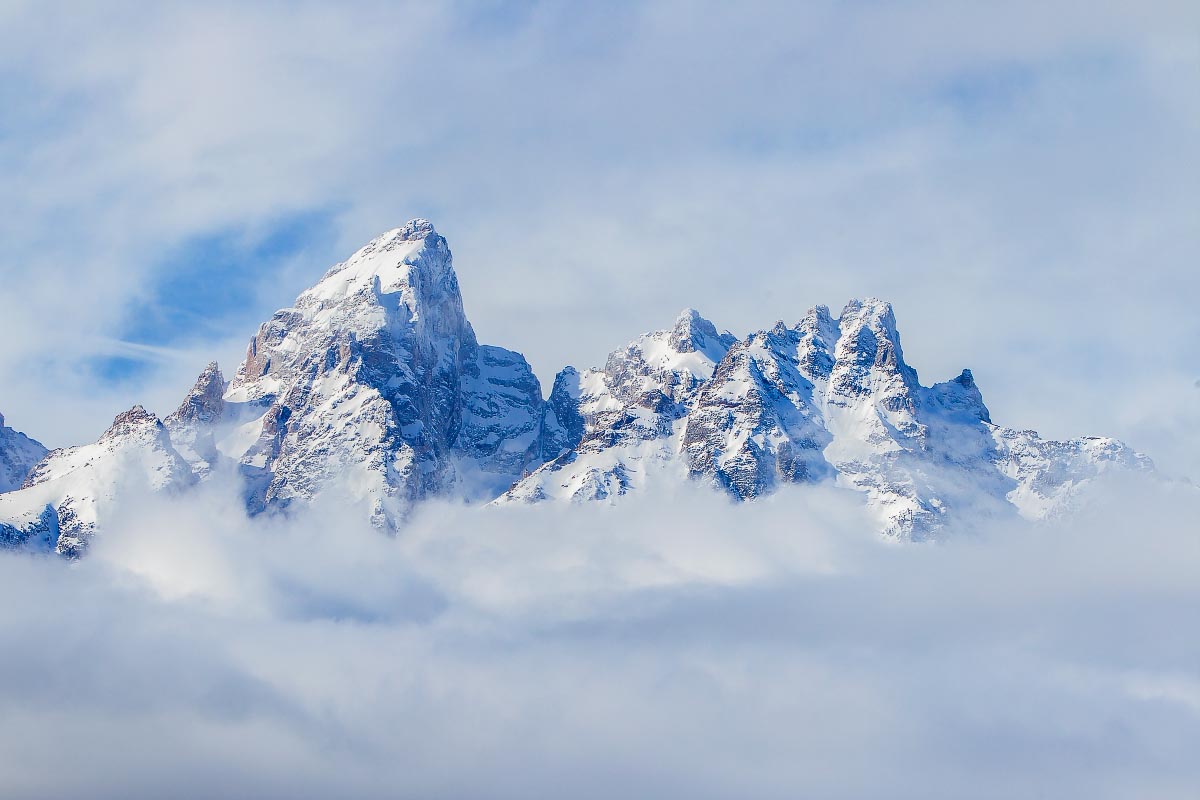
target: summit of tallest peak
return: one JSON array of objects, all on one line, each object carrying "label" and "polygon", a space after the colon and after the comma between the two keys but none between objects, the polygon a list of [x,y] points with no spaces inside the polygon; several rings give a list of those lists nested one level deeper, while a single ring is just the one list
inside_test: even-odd
[{"label": "summit of tallest peak", "polygon": [[409,247],[417,245],[436,244],[445,241],[429,220],[422,218],[412,218],[401,226],[388,229],[366,243],[359,252],[363,254],[392,252],[399,247]]},{"label": "summit of tallest peak", "polygon": [[433,223],[424,218],[412,218],[397,230],[396,237],[408,241],[417,241],[422,240],[431,235],[438,235]]},{"label": "summit of tallest peak", "polygon": [[415,301],[416,295],[442,292],[457,296],[458,290],[450,251],[445,239],[437,233],[432,223],[423,218],[413,218],[400,227],[388,230],[369,241],[346,260],[331,267],[318,282],[304,292],[297,300],[297,307],[310,308],[351,300],[355,303],[374,292],[393,293],[409,289],[417,294],[407,298]]}]

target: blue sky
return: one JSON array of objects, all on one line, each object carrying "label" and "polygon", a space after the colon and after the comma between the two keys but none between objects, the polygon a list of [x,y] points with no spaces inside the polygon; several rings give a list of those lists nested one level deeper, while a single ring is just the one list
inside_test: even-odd
[{"label": "blue sky", "polygon": [[1122,436],[1179,472],[1200,473],[1190,432],[1200,425],[1197,209],[1200,191],[1197,13],[1189,3],[1005,4],[914,3],[576,4],[534,3],[82,5],[53,18],[31,3],[0,4],[0,272],[6,347],[0,357],[0,407],[11,423],[56,446],[94,438],[113,415],[137,401],[165,414],[213,357],[232,373],[255,326],[365,240],[416,215],[432,218],[453,248],[469,316],[483,340],[523,351],[546,384],[561,365],[601,363],[606,352],[691,305],[738,335],[856,296],[878,295],[894,301],[908,357],[928,383],[971,366],[998,421],[1062,436],[1096,433]]},{"label": "blue sky", "polygon": [[[315,209],[270,222],[262,230],[224,229],[210,234],[187,238],[153,267],[153,277],[145,293],[131,300],[117,326],[119,341],[131,345],[162,350],[222,338],[228,325],[245,325],[246,318],[262,314],[260,290],[264,275],[276,275],[292,260],[317,253],[331,253],[335,239],[332,213]],[[91,361],[98,383],[115,386],[145,380],[170,353],[132,350],[125,353],[95,356]]]}]

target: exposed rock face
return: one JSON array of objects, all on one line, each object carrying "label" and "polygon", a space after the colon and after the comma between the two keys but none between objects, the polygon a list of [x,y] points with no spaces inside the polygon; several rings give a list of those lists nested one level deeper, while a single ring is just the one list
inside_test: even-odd
[{"label": "exposed rock face", "polygon": [[174,448],[163,423],[139,405],[115,417],[111,427],[93,444],[51,451],[34,469],[20,490],[0,496],[0,546],[51,551],[70,558],[78,557],[86,551],[101,516],[120,490],[140,490],[159,491],[184,488],[194,481],[191,467]]},{"label": "exposed rock face", "polygon": [[710,481],[740,500],[755,498],[786,483],[830,481],[865,494],[885,533],[904,538],[935,536],[947,523],[1017,515],[1038,519],[1068,506],[1079,486],[1107,469],[1151,470],[1150,460],[1118,442],[1099,438],[1054,443],[994,425],[969,369],[952,380],[925,389],[905,361],[891,305],[881,300],[850,301],[836,321],[825,306],[817,306],[792,328],[780,323],[734,344],[730,336],[708,350],[704,366],[682,374],[676,369],[646,369],[647,343],[664,343],[665,363],[676,364],[690,351],[673,330],[651,334],[612,354],[603,370],[563,373],[551,401],[553,420],[580,418],[584,424],[579,443],[512,487],[498,502],[609,498],[641,487],[653,471]]},{"label": "exposed rock face", "polygon": [[0,414],[0,493],[11,491],[20,487],[35,465],[47,454],[48,450],[40,443],[6,425],[2,414]]}]

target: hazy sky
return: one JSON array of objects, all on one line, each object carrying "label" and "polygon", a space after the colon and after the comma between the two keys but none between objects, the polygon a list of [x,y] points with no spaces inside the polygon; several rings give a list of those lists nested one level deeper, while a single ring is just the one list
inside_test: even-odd
[{"label": "hazy sky", "polygon": [[564,363],[587,366],[642,331],[667,326],[681,307],[692,306],[738,335],[864,294],[893,300],[909,360],[928,384],[971,366],[997,421],[1058,436],[1102,434],[1123,436],[1173,473],[1200,475],[1200,268],[1200,9],[1181,2],[442,3],[77,3],[50,12],[42,2],[0,2],[0,320],[0,409],[14,425],[54,446],[94,439],[116,413],[136,402],[166,414],[212,357],[231,374],[257,324],[369,238],[416,215],[432,219],[454,250],[468,313],[482,340],[524,352],[546,385]]}]

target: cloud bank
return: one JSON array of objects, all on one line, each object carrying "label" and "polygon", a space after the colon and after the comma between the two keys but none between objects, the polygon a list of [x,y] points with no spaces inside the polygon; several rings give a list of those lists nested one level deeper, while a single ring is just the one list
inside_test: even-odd
[{"label": "cloud bank", "polygon": [[6,611],[0,615],[0,783],[9,797],[675,797],[986,798],[993,797],[1190,798],[1200,778],[1200,639],[1193,634],[1200,603],[1200,540],[1194,531],[1200,493],[1186,485],[1130,482],[1100,486],[1078,516],[1035,527],[1003,526],[935,545],[895,546],[873,536],[856,495],[804,486],[740,507],[697,487],[630,498],[614,507],[485,509],[430,505],[395,539],[349,524],[347,510],[330,504],[290,520],[246,520],[232,491],[215,484],[179,498],[145,497],[96,540],[92,556],[74,565],[11,554],[0,559]]}]

